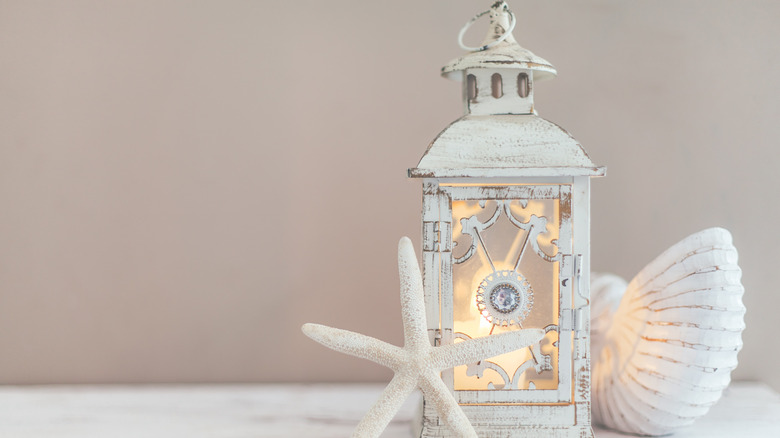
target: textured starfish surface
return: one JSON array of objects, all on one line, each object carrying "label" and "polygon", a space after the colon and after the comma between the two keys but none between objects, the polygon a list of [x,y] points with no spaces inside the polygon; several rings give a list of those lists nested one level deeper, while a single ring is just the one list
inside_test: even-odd
[{"label": "textured starfish surface", "polygon": [[454,344],[436,347],[431,346],[428,336],[421,275],[411,241],[405,236],[399,243],[398,259],[401,287],[401,300],[404,331],[404,348],[398,347],[365,335],[315,324],[306,324],[301,328],[305,334],[316,341],[334,350],[370,360],[392,369],[396,373],[378,400],[358,424],[353,436],[363,438],[379,436],[398,411],[405,400],[417,387],[421,389],[427,402],[433,405],[440,416],[459,437],[477,437],[473,428],[440,376],[442,370],[474,362],[529,346],[541,340],[544,334],[540,329],[525,329],[465,341]]}]

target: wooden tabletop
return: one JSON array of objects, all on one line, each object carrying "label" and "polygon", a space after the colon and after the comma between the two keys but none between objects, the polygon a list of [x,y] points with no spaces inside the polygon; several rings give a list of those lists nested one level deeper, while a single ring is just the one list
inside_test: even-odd
[{"label": "wooden tabletop", "polygon": [[[384,385],[229,385],[143,386],[54,386],[0,387],[0,438],[123,438],[127,437],[152,438],[225,438],[292,437],[343,438],[350,435],[358,421],[379,395]],[[780,438],[780,395],[760,383],[738,383],[732,385],[718,404],[691,428],[674,434],[676,438],[765,437]],[[410,424],[419,402],[419,394],[409,399],[383,435],[388,438],[412,437]],[[597,438],[625,437],[617,433],[596,429]]]}]

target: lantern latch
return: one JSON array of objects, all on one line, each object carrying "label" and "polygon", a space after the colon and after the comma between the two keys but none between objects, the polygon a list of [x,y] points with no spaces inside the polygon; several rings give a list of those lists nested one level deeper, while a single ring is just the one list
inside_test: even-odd
[{"label": "lantern latch", "polygon": [[585,306],[572,309],[562,309],[560,325],[563,329],[570,329],[577,337],[585,328],[585,321],[584,312]]},{"label": "lantern latch", "polygon": [[581,278],[582,274],[582,255],[578,254],[573,257],[574,267],[573,265],[574,281],[573,287],[575,292],[575,303],[578,297],[585,302],[570,309],[563,309],[561,313],[561,327],[572,330],[577,338],[586,328],[586,322],[585,310],[590,304],[590,300],[582,294]]}]

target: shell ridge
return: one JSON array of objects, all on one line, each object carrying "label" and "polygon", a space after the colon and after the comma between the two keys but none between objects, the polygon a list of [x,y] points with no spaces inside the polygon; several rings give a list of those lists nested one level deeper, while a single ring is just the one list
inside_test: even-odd
[{"label": "shell ridge", "polygon": [[636,434],[653,435],[669,434],[678,427],[689,424],[707,412],[730,382],[730,373],[737,365],[737,354],[743,346],[741,335],[744,325],[743,287],[737,253],[729,232],[720,228],[712,228],[692,235],[673,245],[648,264],[628,283],[622,296],[613,292],[619,283],[604,281],[594,286],[592,299],[595,304],[601,297],[620,304],[598,303],[605,310],[597,313],[599,331],[592,333],[593,345],[603,346],[596,358],[593,369],[593,402],[594,420],[609,428]]}]

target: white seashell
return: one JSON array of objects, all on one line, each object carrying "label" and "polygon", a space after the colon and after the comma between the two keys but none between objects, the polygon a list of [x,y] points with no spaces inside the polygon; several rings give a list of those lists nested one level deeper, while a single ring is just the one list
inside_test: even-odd
[{"label": "white seashell", "polygon": [[669,434],[703,416],[720,397],[730,381],[730,373],[737,365],[737,354],[741,348],[745,309],[742,302],[741,270],[737,264],[737,253],[728,230],[711,228],[689,236],[667,250],[644,268],[628,285],[618,277],[610,275],[594,275],[592,283],[592,356],[595,361],[593,368],[593,421],[622,432],[654,436]]}]

